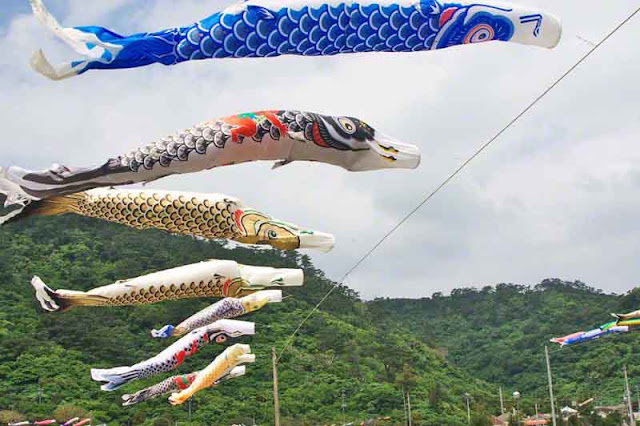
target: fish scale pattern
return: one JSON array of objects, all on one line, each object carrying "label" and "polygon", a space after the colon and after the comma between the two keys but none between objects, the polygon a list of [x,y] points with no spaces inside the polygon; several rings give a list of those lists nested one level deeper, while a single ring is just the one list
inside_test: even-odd
[{"label": "fish scale pattern", "polygon": [[428,2],[407,7],[397,4],[362,4],[354,3],[324,4],[317,7],[303,7],[299,9],[285,8],[275,11],[248,6],[246,10],[236,14],[221,12],[183,31],[185,36],[176,46],[177,62],[196,59],[238,57],[266,57],[290,54],[313,56],[373,51],[388,52],[400,52],[426,50],[431,49],[439,29],[439,14],[435,14]]},{"label": "fish scale pattern", "polygon": [[[92,298],[92,306],[124,306],[157,303],[158,302],[168,300],[178,300],[188,298],[215,297],[222,297],[227,296],[229,286],[224,284],[228,283],[228,278],[219,276],[213,276],[211,280],[203,281],[180,282],[168,284],[161,284],[147,288],[142,288],[138,289],[134,287],[118,294],[110,294],[107,292],[105,296],[98,291],[88,293]],[[245,285],[249,284],[246,281],[240,280]],[[238,286],[240,290],[243,286]]]},{"label": "fish scale pattern", "polygon": [[138,229],[160,229],[173,233],[195,235],[207,238],[237,238],[242,235],[235,222],[233,216],[237,209],[236,203],[231,199],[212,200],[166,194],[152,193],[148,194],[110,193],[93,194],[87,193],[80,193],[75,196],[77,205],[76,209],[79,214],[89,217],[99,218],[118,223]]},{"label": "fish scale pattern", "polygon": [[198,373],[193,373],[173,376],[162,381],[156,384],[132,394],[123,395],[124,405],[126,406],[135,404],[139,402],[151,399],[164,394],[178,390],[186,389],[195,379]]},{"label": "fish scale pattern", "polygon": [[226,298],[219,301],[179,324],[174,332],[174,335],[183,334],[183,333],[212,323],[218,320],[232,318],[239,316],[245,313],[245,310],[240,300],[235,298]]},{"label": "fish scale pattern", "polygon": [[199,328],[186,335],[153,357],[129,367],[117,367],[105,370],[99,369],[92,369],[92,379],[99,381],[105,381],[110,382],[102,387],[106,390],[113,390],[133,380],[145,378],[173,370],[181,365],[185,358],[194,355],[197,351],[210,342],[221,344],[225,342],[229,339],[229,335],[225,332],[220,330],[214,325],[211,326]]}]

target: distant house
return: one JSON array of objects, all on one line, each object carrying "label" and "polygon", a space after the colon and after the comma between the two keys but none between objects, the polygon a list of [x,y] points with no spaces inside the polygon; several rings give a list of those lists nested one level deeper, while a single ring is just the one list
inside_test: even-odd
[{"label": "distant house", "polygon": [[627,412],[627,406],[623,404],[619,405],[613,406],[596,406],[595,409],[596,414],[600,415],[602,417],[606,417],[614,412],[618,412],[624,416]]}]

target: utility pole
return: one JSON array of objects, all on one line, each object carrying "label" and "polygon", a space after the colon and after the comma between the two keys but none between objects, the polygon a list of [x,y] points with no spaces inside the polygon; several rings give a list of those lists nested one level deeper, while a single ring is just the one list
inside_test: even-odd
[{"label": "utility pole", "polygon": [[638,401],[638,412],[640,412],[640,386],[636,386],[636,389]]},{"label": "utility pole", "polygon": [[472,424],[471,423],[470,410],[470,404],[469,399],[470,395],[467,393],[465,393],[466,404],[467,412],[468,425]]},{"label": "utility pole", "polygon": [[504,403],[503,398],[502,389],[503,388],[499,387],[499,395],[500,401],[501,415],[504,415]]},{"label": "utility pole", "polygon": [[346,423],[346,407],[345,394],[345,390],[342,390],[341,394],[342,398],[341,410],[342,412],[343,423]]},{"label": "utility pole", "polygon": [[629,419],[629,425],[631,426],[635,426],[635,421],[633,413],[631,396],[628,379],[626,365],[624,365],[623,369],[624,373],[627,404],[628,405]]},{"label": "utility pole", "polygon": [[408,425],[411,426],[412,426],[412,419],[411,410],[410,397],[410,393],[411,392],[407,391],[407,398],[408,416]]},{"label": "utility pole", "polygon": [[42,389],[40,385],[39,377],[37,377],[36,380],[37,388],[38,402],[39,406],[41,404],[42,396]]},{"label": "utility pole", "polygon": [[553,389],[552,378],[550,364],[548,349],[548,345],[545,345],[545,354],[547,370],[548,378],[549,390],[551,407],[552,425],[556,426],[556,420],[554,400]]},{"label": "utility pole", "polygon": [[405,389],[403,384],[402,388],[403,406],[404,415],[405,419],[404,424],[407,425],[408,425],[407,407],[406,400],[406,394]]},{"label": "utility pole", "polygon": [[277,360],[276,351],[275,347],[272,347],[272,353],[273,375],[273,388],[274,408],[275,422],[275,426],[280,426],[280,416],[279,403],[278,388],[277,365]]},{"label": "utility pole", "polygon": [[188,408],[189,424],[191,424],[192,420],[192,398],[189,398],[188,403]]}]

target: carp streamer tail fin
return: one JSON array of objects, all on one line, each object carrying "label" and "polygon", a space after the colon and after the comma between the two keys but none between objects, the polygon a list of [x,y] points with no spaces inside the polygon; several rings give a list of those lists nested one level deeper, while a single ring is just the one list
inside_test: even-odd
[{"label": "carp streamer tail fin", "polygon": [[151,332],[152,337],[157,338],[166,338],[164,339],[171,337],[175,328],[173,325],[166,325],[159,330],[153,329]]},{"label": "carp streamer tail fin", "polygon": [[0,225],[18,220],[34,215],[57,215],[74,212],[78,212],[78,202],[84,198],[84,194],[80,193],[63,196],[58,196],[47,199],[39,200],[31,196],[23,190],[21,186],[12,181],[7,175],[6,171],[0,168]]},{"label": "carp streamer tail fin", "polygon": [[54,291],[43,282],[40,277],[34,276],[31,281],[36,293],[36,297],[43,309],[50,312],[59,311],[66,311],[77,306],[104,306],[108,300],[103,296],[89,294],[79,291],[72,291],[68,290]]},{"label": "carp streamer tail fin", "polygon": [[36,297],[43,309],[51,312],[66,309],[64,298],[62,300],[59,295],[45,284],[38,276],[34,276],[31,281],[31,283],[36,292]]},{"label": "carp streamer tail fin", "polygon": [[136,404],[149,398],[150,388],[146,388],[137,392],[133,394],[126,394],[122,395],[123,406],[128,406]]},{"label": "carp streamer tail fin", "polygon": [[11,181],[8,177],[6,171],[0,168],[0,225],[12,221],[14,218],[23,216],[23,212],[32,201],[32,198],[25,193],[20,186]]},{"label": "carp streamer tail fin", "polygon": [[91,369],[91,378],[96,381],[103,382],[108,382],[101,386],[101,389],[105,391],[112,391],[117,389],[123,385],[139,378],[140,374],[140,370],[129,367],[117,367],[110,369]]},{"label": "carp streamer tail fin", "polygon": [[42,0],[29,0],[35,17],[52,32],[74,50],[82,56],[81,60],[61,64],[57,66],[52,66],[41,49],[34,53],[31,59],[31,66],[37,72],[53,80],[60,80],[77,75],[85,71],[92,61],[107,63],[112,60],[123,47],[116,44],[109,43],[108,41],[123,38],[108,30],[97,27],[75,28],[64,28],[46,8]]},{"label": "carp streamer tail fin", "polygon": [[[46,216],[61,215],[69,213],[78,213],[78,202],[84,199],[84,193],[54,197],[49,199],[39,200],[31,200],[14,210],[4,216],[0,216],[0,225],[22,219],[31,216]],[[3,192],[0,185],[0,197]]]}]

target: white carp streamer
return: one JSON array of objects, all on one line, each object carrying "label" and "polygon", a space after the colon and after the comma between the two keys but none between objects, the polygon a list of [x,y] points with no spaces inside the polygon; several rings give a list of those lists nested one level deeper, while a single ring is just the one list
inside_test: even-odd
[{"label": "white carp streamer", "polygon": [[[264,289],[297,286],[303,285],[303,270],[242,265],[230,260],[209,260],[201,262],[157,272],[95,288],[86,292],[62,289],[52,290],[36,275],[31,282],[36,292],[36,297],[42,308],[48,311],[65,311],[78,306],[122,306],[151,304],[169,300],[208,297],[234,297],[244,296]],[[277,301],[277,294],[268,292],[271,301]]]}]

